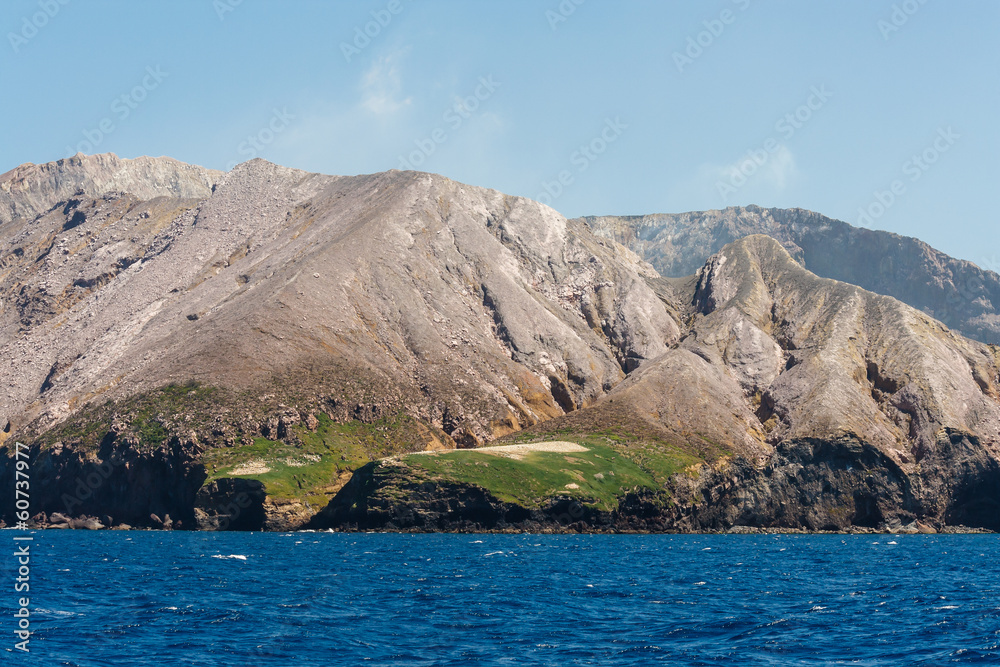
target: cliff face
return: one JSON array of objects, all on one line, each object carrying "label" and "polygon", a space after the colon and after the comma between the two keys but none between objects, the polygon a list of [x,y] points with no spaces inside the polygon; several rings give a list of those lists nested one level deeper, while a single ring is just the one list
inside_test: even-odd
[{"label": "cliff face", "polygon": [[[1000,446],[998,350],[951,332],[937,321],[897,300],[808,272],[782,245],[767,236],[745,236],[712,254],[687,278],[664,278],[629,249],[535,202],[413,171],[342,177],[306,173],[254,159],[223,175],[167,160],[95,156],[17,169],[0,178],[0,245],[0,463],[0,481],[12,478],[11,442],[29,442],[40,488],[34,509],[57,522],[213,529],[288,529],[303,526],[493,527],[572,519],[611,529],[702,529],[744,524],[809,528],[867,526],[922,520],[941,527],[957,522],[992,527]],[[588,454],[532,454],[523,461],[408,457],[412,452],[477,447],[497,439],[562,434],[583,444]],[[4,500],[0,518],[10,521],[13,508]],[[89,494],[78,483],[101,476]],[[405,464],[373,468],[388,456]]]},{"label": "cliff face", "polygon": [[770,209],[748,206],[701,212],[620,217],[590,217],[584,219],[598,235],[616,240],[632,249],[664,276],[678,277],[693,274],[711,256],[733,241],[755,234],[765,234],[779,241],[798,263],[818,275],[857,285],[871,291],[896,298],[940,320],[953,330],[985,343],[1000,344],[1000,275],[980,268],[973,263],[952,258],[919,240],[882,231],[860,228],[801,209]]},{"label": "cliff face", "polygon": [[[691,300],[694,314],[686,334],[675,350],[647,365],[610,393],[606,401],[622,401],[642,418],[668,427],[681,414],[688,428],[717,439],[720,423],[760,439],[755,444],[733,439],[720,441],[733,452],[732,463],[704,470],[696,484],[677,478],[674,483],[707,499],[674,518],[680,527],[724,527],[735,524],[821,527],[869,526],[920,519],[940,526],[961,517],[994,527],[1000,525],[1000,516],[983,509],[1000,499],[1000,374],[996,349],[956,335],[928,316],[896,300],[807,272],[769,236],[750,236],[727,246],[700,270]],[[701,367],[712,368],[701,375],[723,379],[706,393],[718,413],[706,421],[704,383],[671,383],[679,368]]]}]

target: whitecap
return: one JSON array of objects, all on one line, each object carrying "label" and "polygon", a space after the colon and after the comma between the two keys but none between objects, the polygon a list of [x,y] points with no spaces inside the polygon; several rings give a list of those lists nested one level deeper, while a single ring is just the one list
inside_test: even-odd
[{"label": "whitecap", "polygon": [[895,541],[891,541],[886,544],[888,545],[895,545],[899,544]]},{"label": "whitecap", "polygon": [[948,605],[944,606],[935,608],[937,610],[951,610],[958,609],[960,605]]},{"label": "whitecap", "polygon": [[244,555],[236,554],[224,555],[220,554],[212,555],[213,558],[224,559],[237,559],[245,561],[248,558]]},{"label": "whitecap", "polygon": [[483,555],[486,556],[490,556],[495,555],[502,554],[505,552],[501,551],[494,551],[496,552],[491,552]]},{"label": "whitecap", "polygon": [[696,582],[692,585],[699,586],[705,585],[708,583],[704,581],[699,581],[701,582]]},{"label": "whitecap", "polygon": [[51,610],[44,608],[36,608],[34,611],[35,614],[44,615],[46,614],[59,617],[70,617],[78,615],[73,612],[68,611],[56,610]]}]

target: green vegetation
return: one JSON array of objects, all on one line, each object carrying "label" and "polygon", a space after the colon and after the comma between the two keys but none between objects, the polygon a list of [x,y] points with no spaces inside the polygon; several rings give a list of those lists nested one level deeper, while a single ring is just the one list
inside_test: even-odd
[{"label": "green vegetation", "polygon": [[498,499],[531,508],[538,507],[553,497],[572,497],[601,510],[614,510],[625,493],[638,489],[659,490],[670,476],[699,461],[661,443],[645,443],[645,447],[627,447],[620,444],[628,438],[619,434],[595,434],[580,436],[567,432],[557,439],[576,443],[587,448],[587,452],[527,452],[512,458],[477,450],[460,450],[431,454],[406,455],[403,460],[416,476],[427,476],[431,479],[477,485],[487,490]]},{"label": "green vegetation", "polygon": [[611,429],[582,433],[572,428],[563,427],[540,433],[536,430],[514,434],[504,439],[504,444],[558,440],[572,442],[588,447],[610,446],[652,476],[661,487],[670,477],[690,467],[705,462],[702,457],[685,451],[679,447],[653,434],[639,433],[624,429]]},{"label": "green vegetation", "polygon": [[[226,476],[260,480],[264,484],[268,495],[275,498],[303,500],[323,505],[329,496],[324,492],[348,466],[336,453],[325,450],[316,451],[258,437],[253,439],[253,444],[229,448],[215,448],[206,451],[202,458],[208,474],[206,484]],[[250,472],[254,470],[265,472]]]},{"label": "green vegetation", "polygon": [[107,402],[98,406],[86,408],[64,424],[46,433],[42,439],[43,444],[50,445],[57,441],[74,442],[86,449],[97,449],[102,438],[111,430],[114,415],[120,415],[143,448],[154,448],[164,443],[170,436],[178,415],[184,414],[183,428],[187,430],[195,430],[203,427],[210,422],[210,414],[216,402],[218,390],[212,387],[205,387],[193,382],[181,385],[171,384],[130,398],[121,402]]},{"label": "green vegetation", "polygon": [[710,442],[695,452],[667,441],[660,434],[621,424],[611,427],[554,421],[501,439],[495,445],[556,440],[578,443],[589,451],[576,453],[528,452],[512,458],[475,450],[460,450],[429,454],[409,454],[434,438],[434,431],[402,412],[368,423],[358,421],[336,422],[320,410],[314,410],[313,430],[301,422],[283,427],[281,440],[252,437],[261,421],[284,407],[274,395],[264,397],[190,383],[169,385],[117,402],[109,402],[82,410],[73,419],[43,436],[43,443],[64,442],[94,450],[116,422],[120,437],[130,437],[144,450],[156,449],[173,437],[194,437],[207,446],[200,458],[207,472],[207,483],[230,476],[262,481],[270,497],[322,505],[339,489],[349,473],[374,460],[399,455],[407,466],[398,468],[404,479],[444,481],[479,485],[501,500],[538,508],[554,497],[572,497],[601,510],[614,510],[623,494],[640,488],[658,492],[671,477],[707,459],[704,450],[716,449]]},{"label": "green vegetation", "polygon": [[[317,430],[313,432],[303,425],[294,425],[291,430],[300,444],[290,444],[258,437],[253,439],[253,444],[207,450],[202,459],[208,473],[207,483],[223,477],[237,477],[258,480],[265,484],[268,496],[278,499],[293,499],[323,505],[338,486],[336,482],[343,473],[352,471],[371,460],[407,451],[401,443],[411,442],[418,429],[417,422],[404,414],[382,419],[370,424],[353,421],[341,424],[333,422],[325,413],[319,413]],[[255,471],[267,468],[266,472]]]}]

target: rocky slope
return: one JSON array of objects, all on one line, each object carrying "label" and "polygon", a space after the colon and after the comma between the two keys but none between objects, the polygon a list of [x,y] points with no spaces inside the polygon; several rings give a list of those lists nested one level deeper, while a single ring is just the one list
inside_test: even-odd
[{"label": "rocky slope", "polygon": [[[452,480],[442,494],[427,492],[435,476],[420,475],[424,463],[410,456],[406,470],[379,467],[317,518],[317,525],[414,528],[477,524],[492,528],[539,521],[539,514],[563,514],[566,501],[582,503],[573,522],[586,529],[717,530],[739,526],[823,530],[915,525],[938,529],[957,524],[1000,529],[1000,351],[949,332],[938,322],[896,300],[809,273],[769,236],[750,236],[727,246],[700,270],[695,280],[678,286],[690,290],[684,337],[666,353],[642,366],[591,407],[541,427],[568,430],[577,436],[623,422],[699,456],[703,463],[661,477],[641,494],[624,488],[619,510],[600,512],[582,495],[561,489],[537,503],[532,515],[514,513],[498,498],[478,498],[471,504],[446,499],[469,491]],[[648,448],[649,436],[625,448],[626,456]],[[582,475],[594,469],[568,458],[564,465]],[[367,512],[335,510],[346,505],[373,508]]]},{"label": "rocky slope", "polygon": [[[1000,404],[997,349],[964,338],[902,302],[808,272],[776,242],[764,236],[745,237],[714,254],[689,278],[664,278],[629,249],[535,202],[413,171],[342,177],[306,173],[254,159],[223,175],[164,158],[79,157],[47,165],[27,165],[0,177],[0,296],[0,486],[13,487],[12,443],[30,444],[36,522],[58,525],[280,530],[299,527],[479,529],[564,523],[630,530],[724,529],[736,525],[819,529],[911,524],[997,527]],[[583,454],[534,453],[517,460],[455,450],[513,438],[553,438],[581,443]],[[13,504],[5,499],[0,519],[12,521]]]},{"label": "rocky slope", "polygon": [[779,241],[799,263],[818,275],[854,284],[874,292],[894,297],[940,320],[955,331],[986,343],[1000,344],[1000,275],[980,268],[973,263],[952,258],[919,240],[882,231],[860,228],[801,209],[765,209],[754,205],[701,212],[618,217],[591,217],[584,219],[599,235],[617,240],[635,251],[665,276],[679,277],[694,274],[708,258],[730,242],[754,234],[765,234]]},{"label": "rocky slope", "polygon": [[[104,164],[120,164],[114,157],[97,157],[11,171],[9,210],[17,215],[0,228],[5,253],[0,282],[0,347],[2,351],[0,417],[6,437],[53,441],[94,450],[106,440],[127,443],[133,452],[242,445],[219,469],[234,468],[253,453],[256,438],[297,443],[306,435],[295,430],[322,415],[379,429],[397,428],[379,422],[407,416],[406,435],[368,444],[362,458],[392,449],[473,445],[592,403],[642,362],[663,353],[679,336],[678,324],[644,279],[656,274],[630,252],[537,203],[409,171],[346,178],[309,174],[254,159],[200,190],[176,175],[173,192],[157,188],[107,192]],[[214,397],[192,414],[184,400],[166,409],[146,399],[166,385],[212,388]],[[149,159],[127,162],[113,181],[121,186],[172,170],[208,179],[212,174]],[[72,190],[73,194],[56,206],[50,201]],[[95,414],[109,400],[116,405]]]}]

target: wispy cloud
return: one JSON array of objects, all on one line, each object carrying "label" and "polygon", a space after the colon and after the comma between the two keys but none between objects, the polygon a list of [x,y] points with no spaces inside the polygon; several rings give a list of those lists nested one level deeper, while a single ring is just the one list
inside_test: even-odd
[{"label": "wispy cloud", "polygon": [[403,97],[402,93],[403,87],[398,64],[399,59],[406,54],[399,52],[376,59],[368,69],[363,74],[361,83],[362,99],[362,107],[375,115],[384,115],[393,113],[411,104],[412,97]]},{"label": "wispy cloud", "polygon": [[716,180],[738,189],[744,187],[768,188],[776,193],[783,192],[798,172],[794,156],[787,146],[780,144],[771,153],[764,150],[748,153],[729,164],[719,167],[709,167],[709,171],[714,171]]},{"label": "wispy cloud", "polygon": [[790,189],[796,182],[800,173],[793,152],[785,144],[774,144],[769,150],[761,149],[748,152],[732,162],[725,164],[706,162],[697,167],[690,177],[670,188],[670,196],[682,208],[701,208],[711,205],[727,206],[773,200]]}]

